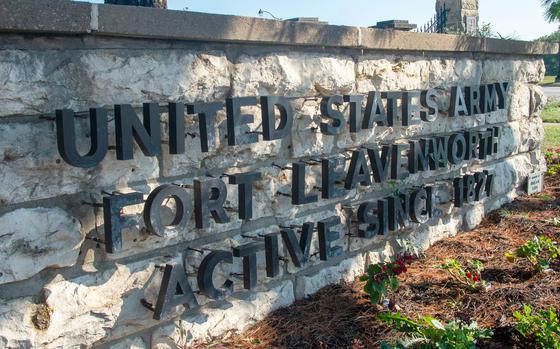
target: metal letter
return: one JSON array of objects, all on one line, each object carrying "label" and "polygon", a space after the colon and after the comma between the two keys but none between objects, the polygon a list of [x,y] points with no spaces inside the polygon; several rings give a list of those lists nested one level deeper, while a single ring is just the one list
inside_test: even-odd
[{"label": "metal letter", "polygon": [[391,167],[391,179],[397,180],[406,178],[410,173],[407,171],[403,171],[402,166],[402,151],[408,150],[409,146],[408,144],[392,144]]},{"label": "metal letter", "polygon": [[464,135],[466,142],[466,149],[465,160],[469,160],[477,158],[477,148],[479,141],[479,137],[477,132],[475,131],[466,131],[465,130]]},{"label": "metal letter", "polygon": [[478,158],[483,161],[487,156],[491,155],[491,154],[493,147],[492,140],[493,142],[493,131],[489,130],[491,131],[483,131],[479,132],[479,154]]},{"label": "metal letter", "polygon": [[430,208],[428,207],[429,203],[428,192],[426,189],[422,189],[415,191],[411,194],[410,205],[410,217],[413,222],[418,223],[424,223],[428,221],[430,217]]},{"label": "metal letter", "polygon": [[413,140],[409,142],[410,148],[408,155],[408,171],[413,174],[419,171],[428,171],[429,169],[430,154],[429,150],[430,140],[422,139],[420,140]]},{"label": "metal letter", "polygon": [[482,172],[479,172],[474,174],[476,184],[475,191],[475,201],[479,201],[482,199],[486,185],[486,173]]},{"label": "metal letter", "polygon": [[439,168],[443,168],[447,167],[448,163],[448,148],[449,136],[443,136],[439,137],[434,137],[429,139],[429,154],[430,152],[429,165],[431,170],[436,170]]},{"label": "metal letter", "polygon": [[487,113],[496,111],[498,106],[499,102],[498,96],[496,91],[496,87],[493,83],[485,86],[481,86],[481,93],[480,97],[481,109],[483,113]]},{"label": "metal letter", "polygon": [[280,261],[278,252],[279,248],[278,241],[278,233],[273,233],[265,235],[265,247],[266,267],[267,277],[271,278],[275,277],[279,274],[280,270],[280,266],[279,261]]},{"label": "metal letter", "polygon": [[364,97],[363,95],[344,95],[344,101],[349,103],[350,107],[349,121],[350,125],[350,133],[356,133],[361,131],[362,106],[362,101]]},{"label": "metal letter", "polygon": [[[358,237],[367,239],[371,239],[376,235],[386,235],[388,231],[388,201],[385,199],[375,202],[365,202],[360,205],[357,213],[358,223]],[[365,229],[359,226],[363,224],[367,225]]]},{"label": "metal letter", "polygon": [[481,100],[481,91],[480,86],[473,86],[471,87],[465,87],[465,93],[467,100],[466,100],[468,112],[472,116],[476,115],[481,114],[480,102]]},{"label": "metal letter", "polygon": [[213,121],[218,111],[224,107],[224,104],[220,102],[216,102],[212,103],[186,104],[188,114],[198,114],[199,124],[199,128],[201,144],[201,152],[209,152],[209,143],[208,136],[211,129],[212,129]]},{"label": "metal letter", "polygon": [[191,309],[197,307],[198,303],[190,285],[188,281],[183,267],[175,264],[166,264],[154,312],[153,318],[157,320],[161,320],[162,315],[167,313],[169,310],[178,305],[187,305]]},{"label": "metal letter", "polygon": [[391,231],[395,231],[399,229],[399,224],[405,228],[409,223],[410,193],[404,193],[397,196],[398,197],[392,196],[387,198],[388,202],[389,213],[388,217],[389,221],[389,228]]},{"label": "metal letter", "polygon": [[400,92],[383,92],[381,96],[387,100],[387,122],[386,126],[392,127],[395,123],[396,115],[397,117],[398,108],[397,106],[398,100],[402,98],[402,93]]},{"label": "metal letter", "polygon": [[[143,216],[146,227],[153,234],[164,237],[176,235],[184,231],[192,215],[193,205],[192,200],[185,190],[175,185],[162,185],[152,191],[148,197],[144,207]],[[175,216],[169,226],[165,226],[161,220],[161,211],[163,203],[168,197],[172,197],[175,201],[176,207],[175,212]]]},{"label": "metal letter", "polygon": [[339,134],[343,131],[344,123],[344,116],[342,112],[332,106],[334,104],[341,107],[344,103],[344,97],[340,95],[333,95],[335,96],[326,97],[322,98],[320,108],[322,117],[324,117],[332,120],[332,123],[325,122],[321,122],[320,127],[321,133],[329,135],[335,135]]},{"label": "metal letter", "polygon": [[233,283],[231,280],[227,279],[219,289],[214,286],[213,281],[213,273],[217,265],[222,262],[229,264],[233,264],[233,256],[231,252],[225,251],[212,251],[203,259],[198,269],[197,278],[198,286],[201,293],[212,299],[220,299],[233,292]]},{"label": "metal letter", "polygon": [[[414,117],[420,117],[420,108],[419,101],[421,93],[417,91],[412,91],[410,92],[402,92],[402,126],[410,126],[410,120]],[[416,102],[412,101],[416,98]]]},{"label": "metal letter", "polygon": [[116,144],[117,160],[128,160],[133,159],[133,139],[135,139],[140,148],[146,156],[155,156],[161,154],[161,145],[159,105],[156,103],[143,103],[143,124],[141,123],[134,110],[129,104],[115,105],[115,126]]},{"label": "metal letter", "polygon": [[257,97],[241,97],[237,98],[226,98],[227,122],[227,127],[228,145],[232,146],[236,145],[245,144],[256,143],[259,141],[258,134],[254,133],[248,133],[249,127],[246,125],[254,122],[254,115],[250,114],[241,114],[241,106],[255,106],[257,103]]},{"label": "metal letter", "polygon": [[383,104],[381,92],[372,91],[368,93],[367,102],[363,121],[362,122],[362,129],[369,129],[373,128],[374,121],[377,125],[383,126],[388,124],[387,115]]},{"label": "metal letter", "polygon": [[475,201],[476,195],[475,189],[476,185],[475,179],[473,175],[465,175],[463,179],[464,187],[464,200],[465,198],[467,203],[471,203]]},{"label": "metal letter", "polygon": [[[262,116],[263,134],[263,140],[274,140],[286,137],[291,131],[293,123],[293,110],[291,105],[285,97],[275,96],[261,96],[260,99]],[[278,128],[276,128],[275,107],[280,111],[280,122]]]},{"label": "metal letter", "polygon": [[342,246],[331,246],[331,243],[339,239],[340,237],[340,233],[335,231],[331,231],[331,228],[340,224],[340,217],[336,216],[318,222],[319,250],[320,258],[322,261],[326,261],[343,253]]},{"label": "metal letter", "polygon": [[461,133],[455,133],[450,136],[448,146],[448,159],[451,164],[455,165],[459,164],[464,160],[467,153],[466,141],[464,135]]},{"label": "metal letter", "polygon": [[454,195],[454,207],[460,208],[463,207],[464,199],[464,189],[463,191],[464,186],[464,182],[462,177],[458,177],[453,180]]},{"label": "metal letter", "polygon": [[455,86],[457,87],[452,87],[451,92],[451,97],[449,113],[449,117],[453,117],[469,115],[469,113],[465,99],[465,97],[460,86]]},{"label": "metal letter", "polygon": [[439,111],[439,107],[436,99],[437,99],[438,95],[436,89],[429,89],[421,92],[420,101],[422,107],[428,109],[428,111],[420,111],[420,117],[422,121],[429,122],[435,121],[438,117]]},{"label": "metal letter", "polygon": [[252,183],[261,179],[261,172],[249,172],[245,173],[229,175],[229,184],[236,184],[239,186],[238,191],[238,196],[239,218],[244,220],[248,220],[253,218],[252,202]]},{"label": "metal letter", "polygon": [[318,200],[318,195],[312,194],[306,196],[305,191],[305,169],[306,165],[303,163],[292,163],[292,205],[302,205],[319,201]]},{"label": "metal letter", "polygon": [[370,160],[370,164],[373,175],[375,182],[380,183],[385,182],[389,174],[389,170],[391,162],[391,151],[392,147],[388,145],[382,147],[381,154],[379,154],[379,150],[377,146],[369,147],[367,148],[368,156]]},{"label": "metal letter", "polygon": [[501,138],[502,133],[502,129],[501,125],[496,127],[491,128],[493,129],[489,129],[489,131],[491,130],[493,135],[492,140],[492,150],[491,148],[492,154],[497,154],[499,149],[499,145]]},{"label": "metal letter", "polygon": [[371,176],[368,165],[366,159],[364,150],[353,150],[350,164],[345,182],[345,189],[350,190],[357,188],[358,183],[363,186],[372,186]]},{"label": "metal letter", "polygon": [[169,103],[169,154],[183,154],[185,151],[185,108],[183,103]]},{"label": "metal letter", "polygon": [[265,249],[264,243],[260,242],[256,242],[234,247],[233,250],[233,257],[243,257],[243,272],[244,288],[250,290],[257,286],[257,253]]},{"label": "metal letter", "polygon": [[135,205],[143,203],[143,194],[139,192],[133,192],[120,195],[116,195],[103,198],[104,227],[105,237],[105,245],[107,253],[114,253],[122,250],[122,229],[132,226],[134,222],[121,216],[121,209],[128,206]]},{"label": "metal letter", "polygon": [[307,262],[309,260],[310,248],[313,235],[314,223],[307,222],[303,224],[299,244],[296,238],[295,233],[293,229],[282,229],[281,232],[282,237],[294,265],[299,268],[303,267]]},{"label": "metal letter", "polygon": [[495,174],[490,172],[491,171],[483,171],[486,175],[486,185],[485,190],[488,197],[489,197],[492,195],[494,184],[494,180]]},{"label": "metal letter", "polygon": [[76,147],[75,119],[73,110],[69,109],[57,110],[56,115],[57,144],[59,153],[64,160],[70,165],[83,168],[89,168],[94,167],[104,159],[108,149],[108,137],[107,112],[101,108],[91,108],[89,112],[91,141],[91,146],[89,152],[85,155],[80,155]]},{"label": "metal letter", "polygon": [[498,104],[498,108],[501,109],[505,109],[508,96],[507,92],[508,90],[509,84],[508,82],[505,82],[501,83],[495,83],[495,89],[497,92],[499,101]]},{"label": "metal letter", "polygon": [[217,179],[194,180],[195,206],[195,217],[196,227],[200,229],[209,227],[209,215],[211,214],[214,219],[217,223],[226,223],[230,221],[223,206],[227,198],[227,189],[225,184],[222,180],[215,178]]},{"label": "metal letter", "polygon": [[[344,169],[345,161],[341,158],[333,158],[329,159],[322,159],[322,198],[327,199],[335,198],[344,195],[344,190],[336,187],[335,182],[343,180],[345,174]],[[337,171],[336,168],[341,166],[341,169]]]}]

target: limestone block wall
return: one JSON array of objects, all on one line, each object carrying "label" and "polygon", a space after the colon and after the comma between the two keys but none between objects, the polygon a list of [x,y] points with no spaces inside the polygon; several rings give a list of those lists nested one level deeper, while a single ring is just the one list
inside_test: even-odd
[{"label": "limestone block wall", "polygon": [[[180,327],[185,329],[189,341],[217,336],[229,330],[241,330],[272,311],[316,292],[320,287],[359,276],[368,264],[388,258],[395,252],[397,234],[425,248],[439,240],[475,227],[489,213],[522,193],[528,174],[545,167],[539,148],[544,133],[539,115],[545,98],[538,84],[545,70],[540,54],[556,49],[547,45],[461,38],[442,35],[386,32],[361,28],[322,26],[144,9],[127,9],[127,17],[146,22],[145,33],[132,32],[131,27],[116,28],[118,9],[112,6],[19,0],[0,4],[14,13],[10,20],[0,21],[0,313],[0,348],[172,348],[181,340]],[[415,174],[395,184],[402,190],[422,184],[434,185],[438,202],[446,203],[452,191],[449,181],[458,176],[483,170],[495,171],[494,194],[480,202],[457,208],[444,203],[426,224],[411,224],[395,233],[368,240],[355,237],[355,202],[385,197],[395,189],[389,182],[348,191],[343,198],[294,207],[283,194],[291,191],[291,163],[342,154],[361,145],[390,142],[491,126],[503,126],[499,151],[486,161],[472,160],[443,169]],[[113,119],[113,104],[128,103],[140,113],[143,102],[159,102],[163,125],[168,122],[167,102],[211,102],[231,97],[274,95],[287,96],[295,112],[293,131],[284,139],[228,147],[225,112],[220,112],[214,121],[209,152],[201,152],[197,119],[186,118],[186,154],[170,155],[165,145],[161,156],[147,157],[136,147],[133,160],[118,161],[112,147],[101,164],[87,170],[65,164],[57,150],[54,110],[68,107],[83,114],[91,107],[105,107]],[[258,284],[255,290],[243,290],[241,257],[216,269],[216,278],[234,280],[234,293],[217,302],[197,293],[198,308],[190,309],[180,306],[158,321],[144,303],[154,303],[162,280],[162,265],[175,263],[184,267],[193,291],[198,289],[194,273],[210,249],[226,250],[259,239],[259,234],[278,232],[282,226],[314,222],[334,216],[342,217],[336,228],[341,238],[334,242],[344,253],[326,262],[319,259],[316,238],[311,248],[311,262],[299,269],[287,258],[281,260],[279,276],[267,279],[263,253],[258,254]],[[259,170],[263,176],[254,186],[253,200],[254,218],[245,221],[229,210],[229,224],[212,223],[209,229],[197,229],[192,221],[183,233],[162,237],[148,233],[142,219],[143,204],[125,208],[125,213],[133,225],[123,232],[123,251],[105,253],[103,209],[97,206],[110,192],[143,192],[145,197],[161,184],[192,184],[195,178]],[[444,94],[456,85],[466,86],[509,81],[508,103],[504,110],[468,117],[449,118],[443,111],[435,122],[393,127],[375,126],[372,130],[328,136],[316,131],[321,121],[320,97],[338,94],[366,94],[370,91],[407,91],[434,88]],[[28,17],[42,6],[63,18],[74,18],[65,26],[48,25],[41,16]],[[181,25],[196,27],[213,23],[216,32],[172,31],[178,17]],[[77,134],[85,140],[90,136],[87,119],[77,117]],[[237,186],[228,184],[228,207],[237,209]],[[308,167],[309,191],[320,176],[320,166]],[[109,143],[115,145],[114,122],[109,122]],[[255,111],[254,131],[260,131],[260,113]],[[289,256],[280,239],[280,256]],[[170,138],[164,131],[162,143]]]}]

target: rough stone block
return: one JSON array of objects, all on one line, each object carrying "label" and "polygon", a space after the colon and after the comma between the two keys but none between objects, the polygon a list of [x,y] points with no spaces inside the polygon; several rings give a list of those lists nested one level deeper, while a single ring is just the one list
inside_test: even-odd
[{"label": "rough stone block", "polygon": [[0,224],[2,231],[0,238],[0,284],[27,279],[44,269],[50,267],[62,267],[71,266],[75,264],[80,251],[80,247],[84,238],[80,231],[80,222],[61,209],[32,208],[28,209],[22,208],[0,216]]},{"label": "rough stone block", "polygon": [[216,52],[198,53],[183,50],[167,51],[150,50],[141,52],[101,50],[81,51],[29,51],[5,50],[0,53],[0,74],[8,79],[0,86],[0,101],[4,107],[0,112],[0,116],[23,114],[52,114],[56,109],[71,108],[77,111],[84,111],[91,107],[126,103],[138,106],[145,102],[194,101],[211,101],[223,99],[230,89],[230,74],[228,61],[223,53]]},{"label": "rough stone block", "polygon": [[[0,319],[6,327],[0,334],[0,343],[7,343],[6,348],[36,347],[47,348],[75,347],[86,343],[90,345],[95,342],[110,339],[111,335],[122,337],[158,323],[152,319],[153,313],[141,306],[140,299],[144,298],[153,301],[158,291],[162,273],[154,267],[163,263],[180,262],[177,258],[156,257],[127,265],[118,264],[113,268],[67,280],[59,275],[43,287],[44,303],[34,304],[30,298],[16,299],[2,302],[0,306]],[[39,306],[48,306],[50,314],[44,329],[38,329],[33,325],[32,318]]]},{"label": "rough stone block", "polygon": [[295,293],[296,299],[300,299],[305,298],[315,293],[320,289],[330,284],[337,283],[342,280],[349,282],[354,280],[354,278],[362,274],[363,274],[366,262],[364,256],[360,254],[352,258],[349,258],[339,263],[338,265],[321,269],[319,272],[313,275],[304,275],[296,277],[295,286]]},{"label": "rough stone block", "polygon": [[[118,189],[127,188],[131,182],[153,178],[159,175],[158,159],[154,157],[145,157],[135,145],[135,160],[118,161],[114,151],[109,150],[104,160],[96,167],[89,169],[84,169],[71,166],[67,164],[61,159],[56,146],[56,134],[54,122],[39,122],[37,123],[16,123],[0,124],[0,148],[3,152],[0,164],[0,182],[5,184],[0,187],[0,203],[8,204],[47,198],[84,191],[100,192],[102,188],[111,188]],[[77,126],[77,137],[85,141],[79,143],[78,150],[87,152],[84,148],[89,148],[86,134],[88,133],[83,122]],[[114,141],[114,132],[111,126],[109,139]]]},{"label": "rough stone block", "polygon": [[[210,306],[201,308],[197,313],[184,315],[179,322],[160,328],[153,335],[152,348],[161,349],[168,349],[175,348],[181,344],[189,344],[195,340],[206,340],[220,335],[228,331],[240,331],[261,319],[269,313],[281,307],[287,306],[294,302],[293,283],[289,280],[272,285],[268,291],[255,293],[245,293],[239,296],[233,295],[219,306]],[[186,337],[182,340],[180,327],[182,327]]]},{"label": "rough stone block", "polygon": [[294,53],[268,55],[259,57],[245,55],[240,57],[235,64],[232,76],[232,92],[234,96],[280,95],[290,97],[300,97],[351,93],[354,89],[355,79],[355,65],[352,59],[342,56],[310,54],[292,52]]}]

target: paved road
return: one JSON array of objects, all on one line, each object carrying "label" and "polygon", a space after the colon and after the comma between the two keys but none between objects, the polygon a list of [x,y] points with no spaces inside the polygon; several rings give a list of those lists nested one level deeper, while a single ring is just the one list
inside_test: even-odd
[{"label": "paved road", "polygon": [[549,98],[553,98],[560,99],[560,86],[543,86],[543,88],[545,95]]}]

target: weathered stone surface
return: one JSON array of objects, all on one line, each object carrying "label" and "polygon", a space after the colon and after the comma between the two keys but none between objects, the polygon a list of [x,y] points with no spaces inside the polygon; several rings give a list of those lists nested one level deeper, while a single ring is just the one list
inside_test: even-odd
[{"label": "weathered stone surface", "polygon": [[129,338],[116,343],[111,345],[109,348],[112,349],[148,349],[149,347],[144,341],[141,337],[136,337],[132,338]]},{"label": "weathered stone surface", "polygon": [[295,287],[295,293],[296,299],[301,299],[310,296],[325,286],[330,284],[337,283],[342,280],[351,281],[357,276],[363,274],[365,266],[365,260],[364,256],[360,254],[352,258],[346,259],[335,266],[323,268],[317,273],[313,275],[296,276]]},{"label": "weathered stone surface", "polygon": [[528,85],[523,83],[514,83],[510,88],[510,106],[509,117],[511,121],[518,120],[530,116],[530,112],[531,92]]},{"label": "weathered stone surface", "polygon": [[348,94],[354,90],[355,78],[355,69],[353,60],[347,57],[326,55],[315,55],[299,53],[288,53],[263,56],[264,57],[244,56],[240,57],[236,63],[233,72],[232,92],[234,96],[271,95],[280,95],[290,97],[300,97],[337,94]]},{"label": "weathered stone surface", "polygon": [[547,98],[542,87],[537,85],[530,85],[531,97],[531,103],[530,110],[532,116],[539,116],[541,112],[544,108],[547,102]]},{"label": "weathered stone surface", "polygon": [[229,64],[225,56],[219,52],[197,53],[183,50],[167,51],[144,51],[130,54],[122,51],[82,51],[62,53],[58,51],[29,51],[5,50],[0,53],[0,75],[6,79],[0,87],[0,101],[3,106],[0,115],[52,113],[57,109],[71,108],[77,111],[83,111],[92,106],[110,106],[123,103],[138,105],[145,102],[193,101],[210,101],[223,99],[229,90],[230,82]]},{"label": "weathered stone surface", "polygon": [[37,307],[29,298],[2,302],[0,306],[0,319],[6,326],[5,330],[0,332],[0,342],[6,343],[6,348],[34,347],[48,348],[77,347],[82,344],[89,345],[103,339],[108,339],[109,335],[125,335],[157,323],[152,317],[153,313],[142,307],[140,299],[145,298],[152,302],[159,289],[157,278],[161,278],[161,272],[154,266],[169,262],[182,262],[176,258],[159,257],[142,261],[127,265],[118,264],[113,268],[68,280],[58,276],[43,287],[44,303],[51,310],[50,319],[46,329],[40,330],[33,327],[32,319]]},{"label": "weathered stone surface", "polygon": [[483,66],[482,83],[491,83],[507,81],[515,81],[535,84],[540,82],[544,78],[545,70],[544,62],[542,60],[533,58],[515,59],[508,60],[499,58],[497,59],[488,59],[483,61]]},{"label": "weathered stone surface", "polygon": [[61,209],[32,208],[28,209],[23,208],[0,216],[0,225],[2,229],[0,236],[0,284],[26,279],[46,268],[53,267],[64,267],[74,265],[78,256],[83,237],[80,231],[80,222]]},{"label": "weathered stone surface", "polygon": [[[220,307],[204,307],[194,314],[187,315],[172,325],[158,329],[153,335],[152,348],[159,349],[169,349],[188,344],[194,340],[203,340],[218,336],[228,331],[240,331],[266,316],[269,312],[294,302],[293,285],[289,280],[272,285],[268,291],[255,293],[246,293],[229,297],[225,302],[220,303]],[[182,327],[186,336],[182,338],[180,327]]]},{"label": "weathered stone surface", "polygon": [[444,216],[435,220],[435,222],[431,222],[431,225],[415,231],[409,236],[410,240],[416,245],[424,249],[428,248],[440,240],[454,236],[460,231],[463,223],[461,212],[452,212],[451,214],[447,214]]},{"label": "weathered stone surface", "polygon": [[[56,146],[56,138],[53,124],[42,122],[40,123],[20,123],[0,124],[0,148],[3,152],[0,162],[0,182],[5,183],[0,189],[0,204],[16,203],[90,190],[99,192],[101,188],[113,188],[118,189],[127,188],[129,183],[137,180],[153,178],[159,175],[158,159],[154,157],[146,157],[137,148],[135,152],[135,160],[120,161],[116,159],[114,151],[109,151],[104,161],[96,167],[91,169],[82,169],[68,165],[60,158]],[[82,141],[81,146],[90,146]]]},{"label": "weathered stone surface", "polygon": [[544,138],[544,131],[542,119],[538,117],[531,117],[531,118],[522,120],[520,123],[520,139],[519,152],[526,152],[534,150],[539,148]]},{"label": "weathered stone surface", "polygon": [[358,92],[363,93],[370,91],[389,91],[426,89],[437,87],[446,89],[460,82],[462,86],[476,85],[480,83],[482,71],[482,64],[476,60],[468,59],[421,59],[410,56],[401,57],[395,56],[377,56],[372,58],[367,57],[360,59],[357,69],[358,87]]},{"label": "weathered stone surface", "polygon": [[481,223],[485,215],[485,210],[483,204],[476,204],[468,207],[465,216],[464,224],[466,230],[472,230]]}]

